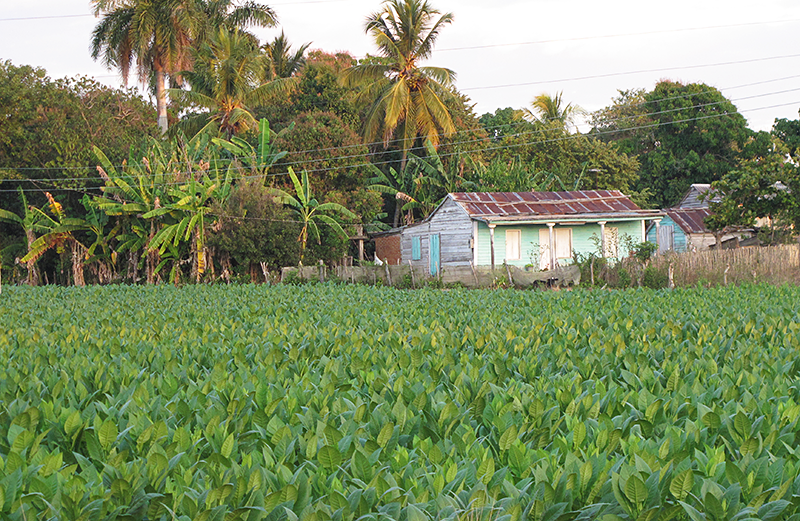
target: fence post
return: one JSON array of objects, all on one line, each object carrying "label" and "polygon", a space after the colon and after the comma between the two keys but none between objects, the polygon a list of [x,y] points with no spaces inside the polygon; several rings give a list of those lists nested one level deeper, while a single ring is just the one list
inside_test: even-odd
[{"label": "fence post", "polygon": [[384,260],[384,265],[387,282],[388,285],[391,286],[393,285],[390,271],[389,266],[388,258]]}]

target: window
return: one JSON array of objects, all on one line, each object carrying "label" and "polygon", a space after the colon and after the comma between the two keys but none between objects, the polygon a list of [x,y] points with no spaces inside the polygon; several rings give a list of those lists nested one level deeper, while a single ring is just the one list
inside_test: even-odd
[{"label": "window", "polygon": [[563,228],[555,227],[556,251],[556,255],[557,259],[572,259],[572,228]]},{"label": "window", "polygon": [[[572,228],[555,227],[553,230],[554,234],[556,257],[558,259],[572,259]],[[548,228],[540,228],[539,235],[539,249],[540,257],[539,262],[541,270],[550,269],[550,232]]]},{"label": "window", "polygon": [[619,229],[616,227],[605,227],[605,257],[610,258],[618,258],[619,233]]},{"label": "window", "polygon": [[421,260],[421,241],[419,236],[413,236],[412,239],[412,260]]},{"label": "window", "polygon": [[506,230],[505,241],[506,251],[505,260],[520,260],[521,240],[521,230]]}]

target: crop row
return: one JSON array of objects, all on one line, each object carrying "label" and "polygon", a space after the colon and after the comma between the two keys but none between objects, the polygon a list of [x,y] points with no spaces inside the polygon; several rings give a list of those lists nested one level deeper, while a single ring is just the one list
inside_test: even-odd
[{"label": "crop row", "polygon": [[303,287],[208,286],[184,287],[5,288],[0,308],[0,519],[318,520],[533,519],[800,519],[800,452],[798,440],[800,347],[800,288],[768,287],[612,292],[416,291],[319,285]]}]

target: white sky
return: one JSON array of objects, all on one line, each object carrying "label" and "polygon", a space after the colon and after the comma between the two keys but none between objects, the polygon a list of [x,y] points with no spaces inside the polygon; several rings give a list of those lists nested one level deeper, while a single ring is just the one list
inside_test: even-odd
[{"label": "white sky", "polygon": [[[675,0],[667,3],[637,0],[429,0],[441,11],[454,13],[455,22],[443,30],[430,64],[451,68],[458,74],[457,88],[474,100],[477,115],[500,108],[527,106],[536,94],[563,92],[564,99],[591,111],[609,105],[619,89],[652,88],[659,79],[702,82],[718,88],[737,106],[754,130],[769,130],[776,117],[797,119],[800,106],[800,3],[796,0]],[[90,14],[89,0],[0,0],[0,59],[46,68],[51,78],[84,74],[111,85],[120,85],[119,75],[92,60],[88,51],[91,31],[98,20],[91,16],[19,20],[23,18]],[[349,51],[357,57],[375,51],[363,29],[364,17],[380,8],[380,0],[278,0],[267,3],[277,11],[281,27],[256,31],[264,41],[284,31],[294,45],[312,41],[312,48]]]}]

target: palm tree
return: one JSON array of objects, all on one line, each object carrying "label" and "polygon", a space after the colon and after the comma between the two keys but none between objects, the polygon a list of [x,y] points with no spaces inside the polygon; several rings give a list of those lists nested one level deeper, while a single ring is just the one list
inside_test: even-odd
[{"label": "palm tree", "polygon": [[300,48],[292,52],[291,45],[283,32],[271,42],[266,43],[263,47],[264,52],[269,56],[269,75],[266,79],[287,78],[294,76],[306,64],[305,53],[311,43],[306,43],[300,46]]},{"label": "palm tree", "polygon": [[267,57],[259,52],[258,46],[248,34],[237,30],[231,31],[220,29],[214,37],[196,52],[194,70],[181,73],[193,90],[170,89],[170,93],[177,99],[205,110],[185,119],[178,125],[189,135],[195,135],[214,125],[226,138],[259,126],[252,112],[252,108],[276,96],[287,93],[296,84],[296,78],[281,78],[265,83],[260,83],[269,65]]},{"label": "palm tree", "polygon": [[278,22],[275,13],[267,6],[250,1],[240,6],[235,5],[233,0],[92,0],[95,16],[104,15],[93,31],[91,46],[93,59],[101,58],[109,68],[119,68],[126,83],[133,65],[142,84],[154,82],[159,126],[164,134],[168,129],[167,114],[166,79],[168,75],[181,85],[180,71],[192,70],[192,50],[207,40],[209,35],[221,28],[229,29],[243,29],[252,25],[272,28]]},{"label": "palm tree", "polygon": [[302,172],[302,182],[290,166],[288,170],[295,192],[294,196],[283,190],[273,189],[272,192],[281,203],[289,207],[299,217],[302,227],[298,240],[301,244],[300,262],[302,262],[308,238],[309,232],[313,233],[319,243],[321,242],[318,223],[329,225],[342,236],[347,237],[340,223],[333,218],[330,214],[342,216],[357,221],[358,217],[345,207],[337,203],[319,203],[313,195],[307,170]]},{"label": "palm tree", "polygon": [[154,78],[159,127],[164,134],[168,129],[167,114],[166,81],[168,75],[173,76],[182,70],[191,69],[190,49],[197,33],[199,19],[195,4],[190,0],[93,0],[95,16],[104,15],[92,33],[91,52],[94,59],[100,58],[110,68],[116,67],[121,71],[123,80],[127,83],[131,68],[135,67],[142,85]]},{"label": "palm tree", "polygon": [[453,21],[452,13],[442,15],[425,0],[386,0],[382,10],[367,17],[366,30],[374,39],[382,57],[352,67],[344,71],[343,82],[351,86],[364,85],[361,95],[373,102],[367,114],[364,133],[367,141],[375,141],[379,135],[386,148],[394,137],[402,154],[402,171],[408,152],[420,135],[438,146],[440,133],[452,133],[455,128],[448,109],[443,100],[452,96],[447,89],[454,83],[455,73],[449,69],[437,67],[422,67],[418,64],[431,56],[435,42],[441,29]]},{"label": "palm tree", "polygon": [[534,122],[542,123],[549,127],[557,128],[562,130],[568,132],[570,128],[575,126],[575,119],[588,113],[580,106],[570,103],[563,106],[563,92],[559,92],[554,96],[544,93],[535,97],[531,104],[531,109],[523,108],[524,117]]},{"label": "palm tree", "polygon": [[233,0],[197,0],[199,4],[199,10],[204,14],[204,23],[200,26],[199,42],[205,41],[221,28],[231,31],[238,29],[244,29],[251,26],[264,27],[273,27],[277,25],[277,17],[274,11],[269,7],[252,1],[248,1],[241,5],[237,5]]}]

